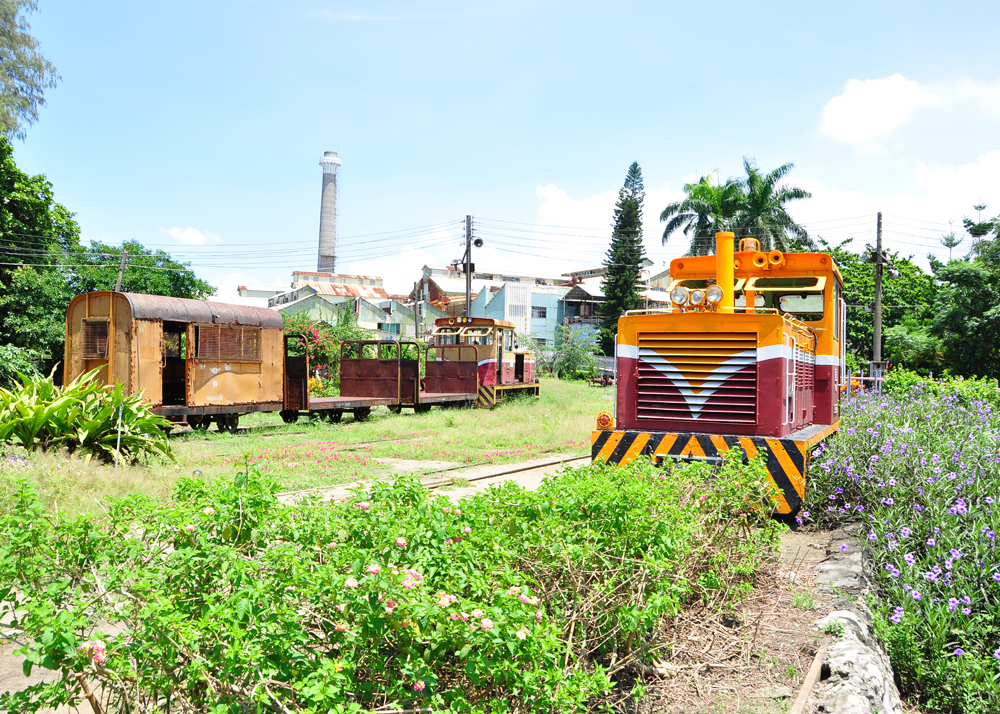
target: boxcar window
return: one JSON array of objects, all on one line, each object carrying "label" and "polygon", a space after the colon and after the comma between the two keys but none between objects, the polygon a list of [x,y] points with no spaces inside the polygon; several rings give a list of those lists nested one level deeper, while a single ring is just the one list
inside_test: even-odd
[{"label": "boxcar window", "polygon": [[168,358],[179,358],[181,355],[181,333],[163,332],[163,346],[164,356]]},{"label": "boxcar window", "polygon": [[261,362],[261,329],[226,325],[201,325],[196,327],[196,349],[197,359],[204,360]]},{"label": "boxcar window", "polygon": [[83,357],[86,359],[102,359],[107,358],[108,352],[108,346],[109,324],[107,320],[92,320],[85,320],[83,324],[84,352]]},{"label": "boxcar window", "polygon": [[438,345],[454,345],[458,344],[458,333],[460,332],[460,328],[448,327],[444,327],[439,329],[436,336]]}]

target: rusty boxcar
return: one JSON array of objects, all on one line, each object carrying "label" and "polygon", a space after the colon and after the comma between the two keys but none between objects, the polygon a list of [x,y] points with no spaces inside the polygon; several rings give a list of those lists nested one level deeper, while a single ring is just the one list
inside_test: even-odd
[{"label": "rusty boxcar", "polygon": [[66,383],[92,369],[101,367],[99,378],[106,383],[122,382],[128,393],[142,393],[155,412],[178,422],[185,418],[193,428],[206,427],[215,421],[220,429],[235,430],[240,413],[284,410],[286,394],[296,398],[296,389],[286,389],[284,364],[286,351],[281,314],[273,310],[197,300],[138,294],[103,291],[82,294],[73,299],[67,311],[64,379]]}]

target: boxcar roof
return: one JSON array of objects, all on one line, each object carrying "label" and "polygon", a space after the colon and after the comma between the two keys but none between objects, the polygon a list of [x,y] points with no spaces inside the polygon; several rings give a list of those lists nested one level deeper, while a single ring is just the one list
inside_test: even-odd
[{"label": "boxcar roof", "polygon": [[274,328],[281,329],[283,325],[282,315],[277,311],[269,309],[223,303],[145,294],[121,293],[129,302],[134,319],[154,319],[190,323],[241,325],[251,327]]}]

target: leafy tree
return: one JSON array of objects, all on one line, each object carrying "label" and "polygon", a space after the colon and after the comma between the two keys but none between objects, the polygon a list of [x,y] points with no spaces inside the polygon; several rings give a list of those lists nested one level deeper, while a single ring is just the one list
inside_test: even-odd
[{"label": "leafy tree", "polygon": [[213,295],[215,290],[210,284],[196,277],[189,263],[181,263],[173,260],[167,251],[147,249],[136,241],[128,241],[119,246],[106,245],[100,242],[92,242],[89,246],[73,248],[66,257],[66,265],[73,266],[68,272],[68,281],[74,294],[99,290],[111,290],[115,288],[123,250],[129,252],[121,286],[122,291],[184,298],[205,299]]},{"label": "leafy tree", "polygon": [[24,139],[26,125],[31,125],[38,119],[38,107],[45,104],[43,89],[55,87],[59,78],[53,65],[40,54],[37,42],[29,33],[30,26],[24,15],[37,9],[37,0],[0,0],[0,134],[10,138]]},{"label": "leafy tree", "polygon": [[293,314],[282,312],[285,335],[303,335],[307,342],[311,367],[318,368],[323,374],[325,379],[335,379],[339,382],[339,375],[341,344],[345,341],[374,339],[372,332],[358,325],[356,316],[351,307],[351,301],[347,301],[337,308],[335,321],[313,318],[306,310]]},{"label": "leafy tree", "polygon": [[0,296],[0,312],[6,315],[4,322],[4,340],[23,349],[31,349],[46,368],[63,359],[66,310],[75,293],[71,290],[61,270],[41,269],[23,266],[16,269],[11,275],[8,292]]},{"label": "leafy tree", "polygon": [[0,264],[0,329],[0,342],[35,351],[46,360],[61,359],[64,328],[60,327],[71,294],[65,289],[66,277],[57,266],[65,252],[79,248],[79,228],[70,211],[55,201],[52,186],[43,175],[30,176],[19,170],[14,161],[11,143],[0,135]]},{"label": "leafy tree", "polygon": [[945,361],[950,372],[964,376],[1000,377],[1000,247],[995,240],[986,242],[978,257],[971,261],[954,261],[945,266],[931,257],[931,264],[938,280],[943,283],[938,290],[929,332],[941,339]]},{"label": "leafy tree", "polygon": [[779,249],[783,251],[804,247],[813,248],[806,229],[795,222],[787,213],[786,206],[789,202],[812,197],[810,193],[800,188],[779,184],[793,168],[793,163],[786,163],[765,174],[751,159],[744,157],[744,168],[745,172],[743,205],[736,218],[735,232],[740,236],[752,236],[759,239],[763,250]]},{"label": "leafy tree", "polygon": [[[851,242],[850,238],[833,248],[820,237],[820,248],[831,254],[844,278],[844,298],[846,305],[847,349],[865,362],[873,358],[875,273],[874,265],[866,261],[864,257],[845,248]],[[883,340],[888,329],[903,322],[908,317],[912,317],[920,325],[927,325],[932,313],[937,287],[933,276],[926,273],[909,258],[893,253],[889,256],[898,276],[890,277],[886,271],[883,277]]]},{"label": "leafy tree", "polygon": [[599,307],[599,313],[602,319],[601,340],[603,351],[609,355],[613,352],[618,319],[627,310],[636,309],[639,305],[640,272],[645,255],[642,240],[642,208],[644,193],[641,170],[637,162],[633,162],[629,168],[615,208],[611,243],[607,253],[605,263],[607,270],[601,285],[606,299]]},{"label": "leafy tree", "polygon": [[555,329],[556,341],[553,368],[554,373],[560,377],[568,376],[580,370],[591,372],[596,369],[595,354],[598,348],[598,334],[588,329],[573,329],[568,326],[561,326],[557,325]]},{"label": "leafy tree", "polygon": [[661,239],[664,247],[672,234],[679,232],[690,240],[687,256],[712,254],[715,249],[714,236],[716,232],[734,230],[736,216],[743,209],[745,199],[743,183],[740,179],[730,178],[723,184],[710,182],[710,176],[704,176],[696,183],[684,185],[685,199],[668,205],[660,214],[660,222],[667,222]]},{"label": "leafy tree", "polygon": [[942,373],[943,353],[940,339],[931,334],[927,325],[922,324],[911,315],[907,315],[901,323],[884,329],[885,355],[892,364],[902,366],[926,376],[930,373]]},{"label": "leafy tree", "polygon": [[949,263],[952,258],[952,250],[959,245],[963,241],[964,237],[956,235],[954,231],[952,231],[947,234],[941,236],[939,240],[943,246],[949,249]]},{"label": "leafy tree", "polygon": [[978,212],[978,219],[974,221],[967,217],[963,217],[963,224],[966,230],[973,239],[971,252],[973,256],[980,257],[989,251],[991,246],[1000,234],[1000,216],[982,221],[982,212],[988,208],[987,204],[977,204],[972,207]]}]

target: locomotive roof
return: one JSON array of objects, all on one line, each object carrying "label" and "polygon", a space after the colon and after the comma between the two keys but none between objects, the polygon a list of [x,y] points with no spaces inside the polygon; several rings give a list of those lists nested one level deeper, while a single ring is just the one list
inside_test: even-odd
[{"label": "locomotive roof", "polygon": [[118,293],[128,300],[132,311],[133,319],[156,319],[187,323],[218,324],[280,329],[284,326],[281,313],[270,309],[208,301],[154,295],[127,293]]}]

